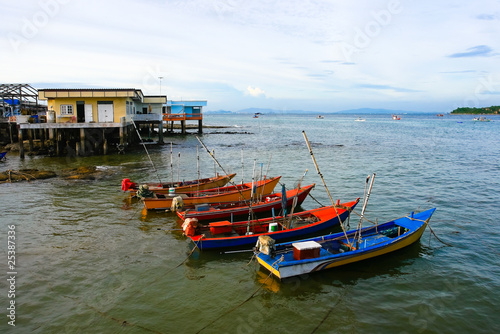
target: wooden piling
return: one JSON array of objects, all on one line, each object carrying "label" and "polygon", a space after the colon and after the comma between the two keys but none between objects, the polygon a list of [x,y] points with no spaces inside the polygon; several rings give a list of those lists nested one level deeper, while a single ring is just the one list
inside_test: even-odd
[{"label": "wooden piling", "polygon": [[24,142],[23,134],[23,130],[20,128],[19,127],[18,133],[19,141],[19,145],[20,159],[24,159],[25,158],[24,145],[23,140]]},{"label": "wooden piling", "polygon": [[158,142],[159,144],[163,144],[164,143],[163,140],[163,123],[164,122],[160,121],[158,127]]},{"label": "wooden piling", "polygon": [[87,153],[85,151],[86,137],[85,128],[80,128],[80,148],[77,152],[77,156],[83,156]]},{"label": "wooden piling", "polygon": [[26,130],[28,131],[29,150],[29,153],[33,153],[34,149],[33,136],[33,131],[35,130],[31,129]]}]

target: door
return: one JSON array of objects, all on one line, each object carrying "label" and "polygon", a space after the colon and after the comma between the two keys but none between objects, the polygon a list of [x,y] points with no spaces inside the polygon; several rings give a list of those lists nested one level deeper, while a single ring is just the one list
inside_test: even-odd
[{"label": "door", "polygon": [[113,123],[114,111],[112,102],[110,103],[102,103],[98,102],[98,122],[105,122],[103,123],[109,122]]},{"label": "door", "polygon": [[85,122],[93,122],[93,115],[92,110],[93,112],[92,104],[85,104],[84,108],[85,110]]},{"label": "door", "polygon": [[85,115],[84,108],[85,102],[83,101],[77,101],[76,104],[76,109],[77,115],[76,113],[78,123],[85,122]]}]

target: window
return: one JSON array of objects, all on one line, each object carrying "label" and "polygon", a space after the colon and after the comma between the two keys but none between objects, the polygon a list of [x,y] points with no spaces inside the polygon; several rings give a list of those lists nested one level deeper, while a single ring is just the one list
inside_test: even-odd
[{"label": "window", "polygon": [[61,115],[73,115],[73,105],[61,105],[60,108]]}]

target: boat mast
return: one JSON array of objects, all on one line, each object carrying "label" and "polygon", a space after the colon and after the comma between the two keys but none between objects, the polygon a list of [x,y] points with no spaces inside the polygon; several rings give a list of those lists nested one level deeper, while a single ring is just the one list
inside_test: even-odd
[{"label": "boat mast", "polygon": [[158,179],[160,184],[162,184],[162,182],[159,176],[156,168],[151,158],[144,142],[143,141],[141,136],[135,123],[133,119],[132,120],[131,119],[132,123],[133,124],[135,129],[138,136],[141,141],[141,143],[143,146],[151,164],[156,175]]}]

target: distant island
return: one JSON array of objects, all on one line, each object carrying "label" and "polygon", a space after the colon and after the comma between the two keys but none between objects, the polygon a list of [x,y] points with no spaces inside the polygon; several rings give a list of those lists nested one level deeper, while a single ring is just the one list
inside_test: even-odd
[{"label": "distant island", "polygon": [[492,106],[490,107],[476,108],[464,107],[458,108],[452,111],[450,114],[499,114],[500,110],[500,106]]}]

